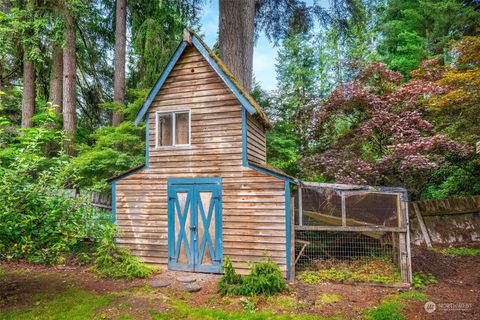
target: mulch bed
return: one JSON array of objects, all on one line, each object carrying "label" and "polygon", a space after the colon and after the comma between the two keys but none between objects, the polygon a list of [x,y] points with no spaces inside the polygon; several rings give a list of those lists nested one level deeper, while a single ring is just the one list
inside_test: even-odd
[{"label": "mulch bed", "polygon": [[[424,303],[416,303],[410,306],[408,313],[408,319],[480,319],[480,256],[445,256],[440,253],[420,247],[412,247],[412,264],[414,272],[418,271],[434,275],[437,279],[438,283],[434,285],[429,285],[425,290],[430,300],[437,304],[437,310],[428,315],[424,310]],[[460,245],[464,247],[480,247],[478,243]],[[457,310],[463,304],[472,304],[464,306],[466,310]]]}]

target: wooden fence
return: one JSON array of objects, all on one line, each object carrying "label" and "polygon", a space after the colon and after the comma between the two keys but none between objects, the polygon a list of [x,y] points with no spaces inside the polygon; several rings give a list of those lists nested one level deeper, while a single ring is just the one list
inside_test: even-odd
[{"label": "wooden fence", "polygon": [[480,241],[480,195],[476,196],[471,196],[434,200],[418,201],[409,203],[409,209],[411,236],[411,241],[416,244],[426,244],[431,247],[432,243],[448,244],[460,242]]},{"label": "wooden fence", "polygon": [[86,191],[82,190],[79,191],[75,189],[64,189],[64,194],[68,197],[77,197],[82,196],[88,199],[93,206],[104,210],[111,211],[112,209],[111,205],[112,201],[111,194],[109,193],[102,193],[90,191]]}]

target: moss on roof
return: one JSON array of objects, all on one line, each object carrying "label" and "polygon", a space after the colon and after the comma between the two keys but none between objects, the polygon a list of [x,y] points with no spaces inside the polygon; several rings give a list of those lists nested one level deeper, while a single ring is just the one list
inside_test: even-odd
[{"label": "moss on roof", "polygon": [[193,30],[187,29],[187,31],[199,41],[222,70],[226,74],[242,95],[243,95],[256,111],[256,115],[260,121],[264,124],[266,128],[271,128],[272,125],[267,116],[262,109],[253,98],[247,91],[238,81],[233,74],[223,62]]}]

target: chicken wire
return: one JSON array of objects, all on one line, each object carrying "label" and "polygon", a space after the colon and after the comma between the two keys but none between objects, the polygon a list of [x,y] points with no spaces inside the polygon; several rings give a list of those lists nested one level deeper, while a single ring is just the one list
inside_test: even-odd
[{"label": "chicken wire", "polygon": [[[367,186],[359,186],[313,183],[305,183],[297,192],[294,200],[295,246],[295,271],[328,269],[337,266],[357,268],[363,263],[378,262],[378,269],[390,268],[398,277],[397,282],[410,283],[411,279],[410,250],[408,238],[408,228],[407,199],[405,190],[398,188],[378,188]],[[380,262],[385,263],[384,268]]]}]

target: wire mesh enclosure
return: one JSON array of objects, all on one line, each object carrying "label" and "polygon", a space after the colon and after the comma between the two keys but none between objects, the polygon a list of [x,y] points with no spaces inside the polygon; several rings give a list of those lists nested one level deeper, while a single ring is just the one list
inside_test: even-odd
[{"label": "wire mesh enclosure", "polygon": [[409,246],[407,193],[403,188],[396,188],[361,186],[304,182],[297,192],[294,201],[295,257],[295,268],[296,272],[307,271],[319,271],[326,280],[344,280],[395,283],[411,283],[410,244]]}]

